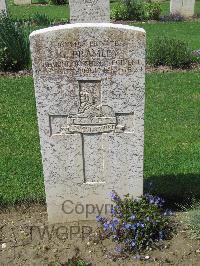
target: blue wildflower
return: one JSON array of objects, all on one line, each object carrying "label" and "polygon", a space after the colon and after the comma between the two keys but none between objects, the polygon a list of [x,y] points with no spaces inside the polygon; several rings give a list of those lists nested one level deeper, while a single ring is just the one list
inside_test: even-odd
[{"label": "blue wildflower", "polygon": [[120,198],[115,191],[112,191],[110,194],[111,199],[116,202],[120,200]]},{"label": "blue wildflower", "polygon": [[137,228],[137,224],[132,224],[131,227],[132,229],[136,230]]},{"label": "blue wildflower", "polygon": [[115,225],[119,224],[119,222],[118,218],[114,217],[112,221]]},{"label": "blue wildflower", "polygon": [[96,221],[101,223],[105,223],[106,222],[106,218],[99,215],[97,216],[96,217]]},{"label": "blue wildflower", "polygon": [[112,232],[116,231],[116,227],[119,223],[119,221],[115,216],[112,221],[111,219],[111,221],[104,224],[104,229],[107,230],[108,228],[112,230],[110,231],[114,231]]},{"label": "blue wildflower", "polygon": [[112,208],[111,211],[112,214],[114,215],[118,214],[121,218],[123,215],[121,211],[120,212],[120,207],[118,206],[116,206]]},{"label": "blue wildflower", "polygon": [[132,228],[132,224],[128,223],[123,223],[123,227],[126,229],[131,229]]},{"label": "blue wildflower", "polygon": [[102,217],[100,216],[96,216],[96,221],[99,222],[100,222],[100,221]]},{"label": "blue wildflower", "polygon": [[133,214],[130,218],[131,220],[135,220],[136,216]]},{"label": "blue wildflower", "polygon": [[105,231],[109,229],[110,225],[110,222],[105,222],[103,225]]},{"label": "blue wildflower", "polygon": [[169,216],[173,215],[173,212],[172,211],[167,209],[164,213],[164,216]]},{"label": "blue wildflower", "polygon": [[139,222],[135,225],[138,227],[144,228],[145,226],[145,224],[140,222]]},{"label": "blue wildflower", "polygon": [[154,199],[155,205],[160,206],[158,207],[162,207],[164,203],[164,200],[163,199],[159,197],[155,197]]},{"label": "blue wildflower", "polygon": [[122,248],[120,246],[116,246],[115,249],[116,254],[117,253],[121,253],[122,252]]},{"label": "blue wildflower", "polygon": [[147,201],[151,204],[154,204],[159,207],[162,207],[165,201],[163,201],[165,200],[159,197],[155,197],[149,194],[146,194],[145,197]]},{"label": "blue wildflower", "polygon": [[109,225],[109,227],[111,230],[111,231],[115,232],[116,230],[116,226],[112,221]]},{"label": "blue wildflower", "polygon": [[116,213],[114,208],[111,208],[111,214],[115,215]]},{"label": "blue wildflower", "polygon": [[131,241],[130,244],[133,248],[136,244],[135,243],[135,242],[136,241]]},{"label": "blue wildflower", "polygon": [[164,238],[164,236],[163,231],[160,231],[159,234],[159,240],[163,240]]}]

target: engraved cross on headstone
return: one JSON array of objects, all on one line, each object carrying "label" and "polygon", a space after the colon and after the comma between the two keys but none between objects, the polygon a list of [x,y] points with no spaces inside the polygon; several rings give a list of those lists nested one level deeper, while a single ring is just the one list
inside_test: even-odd
[{"label": "engraved cross on headstone", "polygon": [[101,23],[105,22],[109,23],[110,21],[110,1],[108,0],[69,0],[70,12],[70,23]]},{"label": "engraved cross on headstone", "polygon": [[71,134],[80,134],[82,142],[82,155],[83,177],[83,182],[88,184],[105,182],[104,169],[104,154],[106,147],[103,146],[106,138],[106,134],[111,133],[123,133],[126,128],[127,121],[133,121],[133,113],[121,114],[115,113],[111,107],[107,105],[102,105],[101,80],[78,80],[79,86],[79,105],[78,114],[69,113],[69,116],[64,116],[58,117],[56,122],[54,115],[50,119],[50,126],[53,135],[56,134],[66,135]]},{"label": "engraved cross on headstone", "polygon": [[103,134],[115,131],[117,126],[117,119],[112,109],[108,106],[103,106],[101,100],[101,80],[79,80],[79,94],[80,104],[79,108],[78,115],[70,115],[70,116],[67,122],[67,127],[62,127],[62,133],[66,134],[67,133],[81,133],[82,143],[83,172],[84,183],[104,182],[105,178],[103,173],[104,161],[104,147]]}]

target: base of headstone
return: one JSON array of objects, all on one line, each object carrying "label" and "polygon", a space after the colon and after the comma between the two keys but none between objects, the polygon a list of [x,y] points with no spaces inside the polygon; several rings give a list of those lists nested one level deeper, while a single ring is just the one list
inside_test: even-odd
[{"label": "base of headstone", "polygon": [[31,3],[31,0],[14,0],[14,4],[17,5],[31,5],[32,1]]}]

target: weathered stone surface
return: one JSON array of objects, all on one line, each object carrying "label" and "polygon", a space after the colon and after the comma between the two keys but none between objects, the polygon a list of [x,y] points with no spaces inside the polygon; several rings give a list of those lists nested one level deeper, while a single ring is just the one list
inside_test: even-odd
[{"label": "weathered stone surface", "polygon": [[5,0],[0,0],[0,14],[2,12],[6,12],[6,4]]},{"label": "weathered stone surface", "polygon": [[[30,36],[38,119],[45,181],[49,223],[83,220],[87,219],[92,220],[98,213],[97,205],[104,215],[107,208],[105,204],[111,204],[109,193],[114,189],[122,195],[129,193],[135,197],[141,195],[143,191],[143,157],[144,113],[145,33],[143,29],[122,25],[103,23],[83,24],[74,24],[54,27],[33,32]],[[92,204],[90,211],[94,213],[87,215],[87,204]]]},{"label": "weathered stone surface", "polygon": [[31,0],[14,0],[14,4],[17,5],[30,5],[31,4]]},{"label": "weathered stone surface", "polygon": [[108,0],[69,0],[70,10],[70,22],[73,23],[91,23],[110,22],[110,1]]},{"label": "weathered stone surface", "polygon": [[173,14],[179,14],[185,17],[190,17],[194,15],[195,0],[171,0],[170,3],[170,13]]}]

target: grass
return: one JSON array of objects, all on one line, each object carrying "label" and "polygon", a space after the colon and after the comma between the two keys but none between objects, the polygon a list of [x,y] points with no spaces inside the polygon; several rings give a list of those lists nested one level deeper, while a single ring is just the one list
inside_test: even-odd
[{"label": "grass", "polygon": [[147,45],[151,42],[158,36],[166,36],[172,38],[172,37],[181,40],[186,41],[191,49],[198,49],[200,48],[199,41],[199,33],[200,23],[198,22],[190,21],[192,22],[181,22],[161,23],[163,22],[151,24],[149,23],[138,23],[133,25],[141,27],[145,29],[147,34]]},{"label": "grass", "polygon": [[145,177],[153,176],[176,174],[195,174],[200,173],[200,166],[199,162],[200,156],[200,143],[199,136],[200,124],[196,121],[199,121],[199,113],[200,109],[199,105],[200,97],[200,84],[199,86],[200,73],[196,72],[188,73],[175,73],[155,74],[147,75],[147,79],[145,123],[145,137],[146,141],[145,152]]},{"label": "grass", "polygon": [[[200,171],[200,141],[198,140],[200,127],[198,123],[199,119],[199,84],[200,74],[196,72],[189,72],[187,73],[148,74],[146,81],[145,142],[145,154],[144,173],[146,181],[153,180],[154,184],[154,189],[158,194],[162,194],[169,198],[173,198],[175,194],[179,199],[191,192],[200,196],[200,179],[199,175]],[[45,196],[44,191],[41,160],[39,143],[34,94],[33,81],[31,77],[11,78],[0,78],[1,96],[1,115],[2,121],[0,150],[1,154],[0,171],[1,175],[0,182],[0,204],[9,204],[21,201],[42,200]]]},{"label": "grass", "polygon": [[15,5],[14,4],[13,0],[8,0],[8,8],[10,16],[11,16],[15,19],[27,19],[36,13],[45,14],[52,20],[59,21],[66,21],[66,23],[69,19],[69,7],[66,5],[51,5],[47,4],[41,5],[34,4],[30,5],[19,6]]},{"label": "grass", "polygon": [[[150,190],[157,194],[161,195],[171,201],[181,201],[193,196],[200,196],[200,143],[199,136],[200,124],[196,121],[199,121],[199,115],[200,109],[199,105],[200,99],[200,88],[199,83],[200,77],[200,73],[196,72],[174,73],[148,75],[147,79],[145,123],[145,164],[144,173],[146,179],[153,182],[153,186]],[[149,189],[145,187],[147,191]]]},{"label": "grass", "polygon": [[44,193],[42,172],[42,168],[38,135],[37,130],[36,112],[32,78],[0,78],[1,96],[0,113],[1,111],[1,128],[0,133],[1,137],[0,150],[1,157],[0,164],[0,171],[1,175],[0,182],[0,201],[4,203],[10,203],[29,200],[39,200],[44,197]]}]

